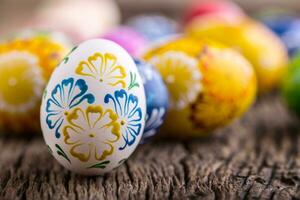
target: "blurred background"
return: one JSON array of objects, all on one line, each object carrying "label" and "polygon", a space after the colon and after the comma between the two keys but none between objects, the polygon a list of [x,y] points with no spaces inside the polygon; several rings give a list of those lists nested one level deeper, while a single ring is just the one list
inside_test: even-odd
[{"label": "blurred background", "polygon": [[[25,26],[34,16],[38,14],[40,10],[45,8],[50,4],[54,3],[59,4],[65,0],[0,0],[0,34],[2,35],[11,31],[19,30],[20,26]],[[173,17],[179,19],[182,15],[185,9],[193,2],[198,0],[132,0],[116,0],[117,3],[121,12],[122,20],[123,22],[129,17],[137,14],[146,13],[150,13],[154,12],[159,13]],[[298,0],[262,0],[258,1],[248,0],[234,0],[234,2],[241,6],[247,13],[252,14],[267,9],[276,8],[287,9],[294,12],[300,11],[300,5]],[[82,13],[78,13],[78,15],[84,15],[88,10],[82,10]],[[78,0],[74,0],[70,2],[80,1]]]},{"label": "blurred background", "polygon": [[[0,128],[5,125],[9,128],[14,128],[17,132],[22,131],[24,125],[33,124],[32,129],[39,130],[39,115],[38,111],[43,90],[53,70],[62,60],[68,59],[67,53],[77,44],[92,38],[103,38],[116,42],[126,50],[132,57],[146,61],[150,51],[158,43],[173,43],[170,38],[182,34],[188,40],[192,38],[211,40],[229,47],[237,52],[236,58],[228,66],[233,67],[239,56],[243,56],[252,66],[257,75],[249,81],[253,86],[248,99],[243,99],[246,95],[232,95],[236,97],[242,97],[232,100],[242,111],[227,114],[229,119],[237,117],[242,113],[247,111],[256,94],[256,78],[258,83],[258,94],[267,93],[282,87],[284,95],[290,107],[300,115],[300,53],[300,19],[299,15],[300,7],[299,0],[239,0],[229,1],[215,0],[211,1],[205,0],[42,0],[0,0],[0,45],[0,53],[3,57],[0,63],[0,97],[2,92],[3,98],[0,102],[0,108],[3,106],[2,121],[0,117]],[[183,109],[184,99],[177,99],[177,89],[172,92],[173,83],[182,84],[182,88],[189,88],[181,93],[192,96],[189,92],[197,91],[201,86],[192,89],[185,81],[194,78],[189,71],[186,78],[179,76],[174,82],[177,71],[173,72],[167,68],[166,72],[160,68],[160,63],[150,63],[158,69],[170,95],[170,111],[175,104]],[[43,77],[39,80],[32,80],[30,76],[35,76],[32,71],[33,67],[31,60],[26,55],[22,57],[24,51],[35,57],[41,67]],[[223,117],[225,122],[211,126],[212,130],[227,123],[227,117]],[[189,47],[185,39],[184,43],[190,50],[201,46],[193,43]],[[223,87],[217,93],[230,94]],[[242,87],[241,79],[239,83],[233,82],[233,86]],[[221,56],[219,60],[222,64],[227,57]],[[246,92],[250,88],[244,80]],[[27,109],[32,111],[29,120]],[[16,117],[21,124],[15,125]],[[221,117],[219,113],[215,112],[216,117]],[[229,73],[235,76],[231,68]],[[228,105],[234,110],[236,106]],[[221,83],[223,79],[214,82]],[[26,72],[29,68],[31,75]],[[205,118],[211,125],[210,119]],[[21,56],[15,53],[21,52]],[[208,109],[207,113],[212,114]],[[199,49],[197,53],[203,51]],[[294,58],[290,63],[290,58]]]}]

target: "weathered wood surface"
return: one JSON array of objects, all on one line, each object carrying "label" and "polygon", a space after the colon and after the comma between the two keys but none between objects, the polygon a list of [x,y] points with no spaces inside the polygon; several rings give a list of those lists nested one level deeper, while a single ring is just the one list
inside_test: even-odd
[{"label": "weathered wood surface", "polygon": [[62,168],[51,156],[48,152],[41,138],[37,138],[17,140],[16,138],[0,138],[0,199],[77,199],[81,200],[88,199],[196,199],[200,198],[209,199],[295,199],[300,198],[300,127],[297,120],[290,115],[284,107],[278,97],[271,96],[261,99],[243,119],[207,138],[185,142],[173,141],[156,141],[139,147],[135,153],[128,161],[115,171],[102,177],[84,177],[76,175]]}]

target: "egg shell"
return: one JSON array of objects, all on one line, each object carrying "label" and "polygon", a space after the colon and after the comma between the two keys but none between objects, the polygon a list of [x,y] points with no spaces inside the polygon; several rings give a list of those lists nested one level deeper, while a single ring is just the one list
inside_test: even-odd
[{"label": "egg shell", "polygon": [[244,12],[243,11],[239,6],[234,3],[230,1],[217,1],[205,2],[201,1],[203,2],[196,2],[191,4],[189,8],[186,12],[184,19],[184,23],[187,24],[194,20],[196,18],[205,17],[209,16],[212,17],[216,17],[224,19],[230,22],[233,21],[237,20],[237,19],[245,16]]},{"label": "egg shell", "polygon": [[293,22],[293,21],[297,19],[296,17],[287,13],[279,13],[270,11],[266,11],[266,12],[259,14],[258,19],[260,20],[267,26],[272,30],[278,35],[281,35],[285,33],[289,29]]},{"label": "egg shell", "polygon": [[49,39],[58,43],[69,48],[70,50],[73,45],[73,41],[63,33],[58,31],[53,31],[34,29],[25,29],[23,30],[14,34],[13,33],[13,37],[8,37],[8,39],[22,39],[24,40],[32,38],[44,38]]},{"label": "egg shell", "polygon": [[102,38],[110,40],[115,42],[124,48],[130,55],[134,56],[138,56],[140,52],[144,49],[147,44],[147,40],[138,32],[136,31],[132,28],[123,26],[124,27],[119,27],[107,33],[100,38]]},{"label": "egg shell", "polygon": [[52,75],[46,89],[41,108],[41,124],[45,141],[52,153],[59,163],[68,169],[74,172],[87,175],[99,175],[108,172],[117,167],[127,159],[135,149],[141,138],[144,129],[146,110],[145,94],[143,84],[133,60],[127,52],[121,47],[115,43],[107,40],[97,39],[87,41],[74,48],[66,58],[56,69]]},{"label": "egg shell", "polygon": [[1,133],[25,135],[40,132],[39,117],[39,109],[43,91],[50,76],[54,69],[68,52],[70,47],[51,38],[50,34],[46,34],[41,37],[40,34],[35,33],[27,37],[19,37],[17,33],[14,37],[8,38],[0,43],[0,127]]},{"label": "egg shell", "polygon": [[162,40],[169,36],[177,33],[177,23],[171,19],[161,15],[150,14],[148,15],[138,15],[134,17],[130,18],[126,24],[127,26],[131,27],[144,36],[148,41],[152,42],[156,42],[160,40]]},{"label": "egg shell", "polygon": [[156,134],[163,123],[168,110],[169,98],[168,92],[166,87],[160,75],[153,66],[147,63],[137,59],[135,59],[135,64],[136,64],[144,85],[146,97],[147,107],[146,123],[142,139],[142,143],[144,143]]},{"label": "egg shell", "polygon": [[278,86],[286,69],[288,58],[287,51],[281,40],[271,31],[261,23],[245,18],[245,19],[235,23],[229,23],[223,20],[199,20],[194,22],[186,27],[186,31],[188,35],[197,38],[207,38],[227,45],[237,50],[250,61],[256,72],[259,86],[259,91],[262,93],[270,91]]},{"label": "egg shell", "polygon": [[279,36],[287,48],[290,56],[293,57],[300,49],[300,38],[299,34],[300,30],[300,18],[292,14],[284,13],[278,13],[274,13],[266,14],[260,17],[260,20],[273,31]]},{"label": "egg shell", "polygon": [[88,39],[94,38],[106,32],[115,27],[120,23],[121,17],[120,11],[117,3],[113,0],[95,0],[81,1],[66,0],[62,1],[49,1],[42,7],[38,11],[28,23],[27,26],[28,27],[46,30],[57,30],[65,33],[71,37],[76,42],[81,42]]},{"label": "egg shell", "polygon": [[143,56],[146,61],[154,65],[161,75],[168,89],[170,97],[170,108],[162,127],[162,133],[169,137],[184,138],[199,137],[210,133],[214,130],[226,125],[246,112],[255,99],[256,95],[256,77],[253,69],[250,63],[242,56],[237,52],[231,49],[210,41],[196,39],[191,37],[181,36],[174,40],[156,47],[149,51]]},{"label": "egg shell", "polygon": [[282,83],[282,87],[281,89],[282,95],[288,107],[299,117],[300,117],[300,55],[299,53],[294,56],[290,62],[288,69],[285,75]]}]

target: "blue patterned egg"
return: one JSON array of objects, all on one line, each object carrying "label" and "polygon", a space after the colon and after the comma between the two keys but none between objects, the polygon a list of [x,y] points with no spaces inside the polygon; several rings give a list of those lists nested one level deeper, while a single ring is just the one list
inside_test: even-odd
[{"label": "blue patterned egg", "polygon": [[165,118],[168,108],[169,98],[167,89],[161,77],[157,71],[149,64],[136,59],[134,59],[141,77],[144,84],[146,98],[147,106],[146,124],[142,139],[142,144],[149,138],[156,134],[159,128],[162,124]]},{"label": "blue patterned egg", "polygon": [[287,48],[290,56],[294,56],[293,55],[300,50],[300,18],[292,15],[293,14],[277,13],[273,13],[261,17],[262,22],[266,25],[279,36]]},{"label": "blue patterned egg", "polygon": [[141,34],[150,41],[153,42],[163,40],[171,35],[176,34],[177,32],[177,26],[176,22],[164,16],[160,15],[138,15],[128,20],[127,25],[131,27]]},{"label": "blue patterned egg", "polygon": [[51,152],[58,162],[68,169],[77,173],[88,175],[99,175],[113,170],[126,160],[133,152],[139,143],[142,136],[145,124],[146,108],[146,103],[145,92],[142,81],[134,61],[128,53],[121,47],[115,43],[107,40],[95,39],[84,42],[72,50],[59,65],[55,70],[52,75],[45,90],[42,102],[40,114],[40,120],[44,138],[47,145]]}]

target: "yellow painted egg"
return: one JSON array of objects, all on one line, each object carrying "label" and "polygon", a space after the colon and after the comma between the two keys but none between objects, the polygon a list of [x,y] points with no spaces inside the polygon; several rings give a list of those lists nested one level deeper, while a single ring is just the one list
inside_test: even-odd
[{"label": "yellow painted egg", "polygon": [[40,103],[43,93],[44,88],[51,74],[54,69],[68,52],[68,47],[53,39],[50,33],[47,37],[46,33],[42,36],[38,34],[28,37],[18,37],[4,41],[0,45],[0,129],[1,133],[6,132],[9,134],[25,132],[30,133],[40,130],[39,121],[39,111]]},{"label": "yellow painted egg", "polygon": [[180,137],[184,138],[205,135],[217,128],[227,124],[244,113],[254,101],[256,94],[256,77],[253,69],[250,63],[242,56],[237,52],[231,49],[209,41],[200,40],[183,36],[181,36],[163,44],[158,45],[144,54],[144,59],[155,66],[160,73],[169,91],[170,99],[170,109],[163,125],[162,132],[172,137]]},{"label": "yellow painted egg", "polygon": [[186,27],[186,32],[190,35],[199,38],[208,38],[230,46],[241,52],[250,62],[253,66],[256,72],[259,86],[259,91],[262,92],[270,91],[279,84],[285,71],[288,60],[287,51],[279,38],[263,25],[257,22],[247,19],[241,20],[235,23],[230,23],[217,19],[211,19],[213,18],[204,20],[199,19],[192,22]]}]

